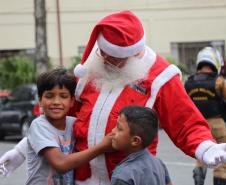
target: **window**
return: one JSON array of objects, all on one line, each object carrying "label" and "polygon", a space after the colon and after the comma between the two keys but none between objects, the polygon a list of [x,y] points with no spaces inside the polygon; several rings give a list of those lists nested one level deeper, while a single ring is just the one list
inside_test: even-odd
[{"label": "window", "polygon": [[29,57],[33,59],[35,58],[35,49],[31,48],[32,49],[22,49],[6,50],[0,50],[0,59],[3,58],[12,57],[10,56],[24,55]]},{"label": "window", "polygon": [[188,68],[188,72],[191,73],[195,73],[196,69],[196,58],[199,51],[204,47],[209,46],[216,47],[221,53],[224,59],[225,44],[226,43],[222,40],[218,41],[213,41],[195,42],[185,42],[171,43],[171,52],[174,58],[179,62],[185,64]]},{"label": "window", "polygon": [[85,47],[86,46],[78,46],[78,55],[81,57],[83,54]]}]

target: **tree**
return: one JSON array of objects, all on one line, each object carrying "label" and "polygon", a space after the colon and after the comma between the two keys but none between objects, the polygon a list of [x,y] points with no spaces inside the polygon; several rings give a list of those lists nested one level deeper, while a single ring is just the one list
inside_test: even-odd
[{"label": "tree", "polygon": [[47,41],[46,22],[46,15],[45,0],[34,0],[34,4],[35,10],[34,12],[35,16],[35,30],[36,46],[36,68],[37,74],[39,74],[43,72],[46,72],[49,68],[49,63],[47,45]]},{"label": "tree", "polygon": [[25,56],[11,56],[13,57],[5,58],[0,60],[0,87],[3,89],[12,89],[19,85],[27,83],[33,83],[35,80],[35,68],[34,61],[33,61],[29,58]]}]

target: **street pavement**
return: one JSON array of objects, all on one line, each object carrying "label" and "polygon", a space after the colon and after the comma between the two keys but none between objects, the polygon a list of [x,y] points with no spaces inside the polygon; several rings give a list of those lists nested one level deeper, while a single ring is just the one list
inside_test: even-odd
[{"label": "street pavement", "polygon": [[[160,130],[159,135],[159,142],[158,147],[157,156],[163,160],[167,167],[169,171],[170,175],[173,185],[193,185],[194,183],[192,176],[192,171],[195,165],[195,160],[192,158],[186,155],[180,150],[175,146],[163,130]],[[213,185],[213,171],[212,169],[208,169],[207,174],[205,181],[205,185]]]},{"label": "street pavement", "polygon": [[[170,140],[163,130],[160,130],[159,133],[158,157],[162,159],[165,163],[168,168],[171,178],[173,185],[193,185],[192,170],[193,169],[195,164],[195,160],[188,156],[187,156],[177,148],[174,145]],[[16,170],[9,178],[2,178],[2,176],[0,176],[0,185],[24,185],[26,181],[26,165],[24,164]],[[13,146],[20,140],[13,138],[9,138],[4,141],[0,142],[0,156],[5,152],[13,148]],[[212,185],[212,170],[208,170],[207,176],[205,181],[205,185]]]}]

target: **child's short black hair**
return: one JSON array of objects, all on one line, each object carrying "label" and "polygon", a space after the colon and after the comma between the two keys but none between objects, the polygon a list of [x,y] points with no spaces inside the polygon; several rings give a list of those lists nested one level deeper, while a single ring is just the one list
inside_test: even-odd
[{"label": "child's short black hair", "polygon": [[127,121],[128,125],[130,129],[130,135],[134,136],[136,135],[142,138],[142,147],[144,148],[150,145],[153,141],[157,133],[158,129],[158,118],[156,112],[151,109],[146,107],[138,106],[126,106],[128,107],[124,107],[120,112],[120,115],[124,115]]},{"label": "child's short black hair", "polygon": [[42,97],[44,91],[53,89],[55,86],[59,86],[60,88],[64,87],[68,89],[72,98],[74,95],[76,86],[76,82],[74,77],[73,74],[69,73],[66,69],[62,68],[57,68],[50,71],[40,74],[37,80],[37,84],[38,94],[39,97]]}]

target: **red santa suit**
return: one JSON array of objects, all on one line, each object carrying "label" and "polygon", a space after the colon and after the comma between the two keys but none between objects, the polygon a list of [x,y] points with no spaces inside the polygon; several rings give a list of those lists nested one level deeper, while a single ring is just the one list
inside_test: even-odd
[{"label": "red santa suit", "polygon": [[[153,108],[158,114],[161,126],[166,132],[177,147],[193,158],[198,145],[206,140],[214,140],[211,135],[208,125],[205,120],[194,105],[186,93],[180,78],[180,72],[176,66],[171,65],[158,55],[157,55],[149,48],[145,46],[145,60],[149,65],[149,71],[145,78],[137,81],[133,83],[122,86],[115,87],[111,89],[98,91],[92,84],[92,82],[82,78],[79,79],[76,90],[76,100],[81,104],[79,111],[76,115],[77,119],[74,125],[74,131],[76,138],[76,150],[81,151],[93,146],[101,141],[105,134],[109,133],[116,125],[119,111],[124,107],[130,105],[138,105]],[[94,159],[88,164],[81,167],[76,170],[76,183],[80,184],[105,185],[110,183],[110,178],[112,171],[115,167],[125,156],[122,152],[118,152],[101,155]],[[87,49],[89,54],[94,44],[93,38],[94,31],[91,36],[92,44],[89,42],[84,54],[83,63],[87,58]],[[110,55],[115,56],[114,47],[109,50],[105,48],[102,44],[109,41],[102,42],[97,45],[109,52]],[[154,143],[149,149],[154,155],[156,152],[157,138]],[[115,57],[124,58],[124,54],[120,54]],[[106,24],[106,19],[100,23]],[[136,46],[139,48],[140,41]],[[104,38],[108,36],[103,34]]]}]

